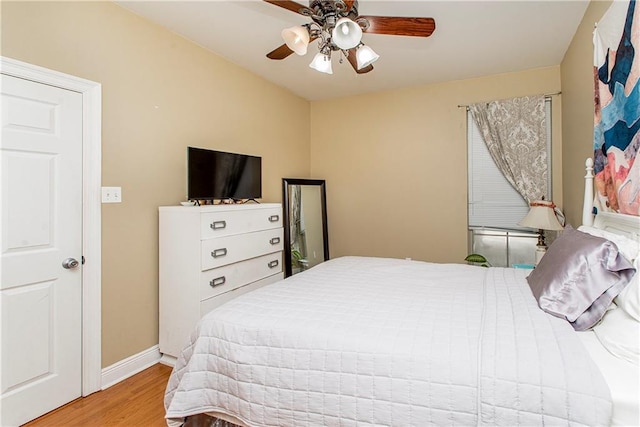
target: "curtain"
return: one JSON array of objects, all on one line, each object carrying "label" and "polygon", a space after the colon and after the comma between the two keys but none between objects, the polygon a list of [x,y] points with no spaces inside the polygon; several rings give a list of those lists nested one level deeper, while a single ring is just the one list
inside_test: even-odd
[{"label": "curtain", "polygon": [[481,133],[490,154],[497,167],[509,182],[527,202],[548,196],[547,150],[544,96],[540,95],[474,104],[469,107],[473,118]]}]

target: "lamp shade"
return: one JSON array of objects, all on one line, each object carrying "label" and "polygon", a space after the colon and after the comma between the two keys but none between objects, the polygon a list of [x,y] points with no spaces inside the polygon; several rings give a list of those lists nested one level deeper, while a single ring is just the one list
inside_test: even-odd
[{"label": "lamp shade", "polygon": [[356,50],[357,68],[359,70],[371,64],[376,61],[380,57],[371,48],[365,45],[362,45]]},{"label": "lamp shade", "polygon": [[302,26],[295,26],[282,30],[281,34],[284,41],[287,46],[294,52],[299,55],[304,55],[307,53],[307,49],[309,42],[310,38],[308,29]]},{"label": "lamp shade", "polygon": [[362,30],[358,24],[349,18],[343,17],[338,20],[332,32],[332,41],[339,48],[344,50],[354,48],[360,43],[362,36]]},{"label": "lamp shade", "polygon": [[320,52],[315,55],[313,61],[308,65],[312,68],[318,71],[328,74],[333,74],[332,69],[331,60],[329,55]]},{"label": "lamp shade", "polygon": [[539,201],[534,201],[530,202],[530,210],[528,213],[518,224],[524,227],[547,230],[562,230],[563,228],[559,222],[555,214],[553,202],[541,200]]}]

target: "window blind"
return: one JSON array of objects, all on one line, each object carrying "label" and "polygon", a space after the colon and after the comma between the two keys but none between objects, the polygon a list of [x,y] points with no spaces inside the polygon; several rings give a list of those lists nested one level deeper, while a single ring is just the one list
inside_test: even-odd
[{"label": "window blind", "polygon": [[[509,183],[496,166],[472,117],[471,113],[467,111],[468,145],[468,222],[469,228],[490,228],[518,230],[530,230],[519,226],[518,222],[526,215],[529,209],[528,203],[524,199]],[[545,104],[547,135],[547,157],[549,178],[551,170],[551,104],[548,99]],[[547,191],[548,199],[551,199],[551,179],[548,179],[549,187]]]}]

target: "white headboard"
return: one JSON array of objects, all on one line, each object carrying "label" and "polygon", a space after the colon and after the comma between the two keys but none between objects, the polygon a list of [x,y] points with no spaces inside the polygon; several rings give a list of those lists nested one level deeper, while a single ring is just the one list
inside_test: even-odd
[{"label": "white headboard", "polygon": [[594,175],[593,172],[593,159],[587,158],[585,165],[586,171],[582,221],[583,225],[589,225],[615,233],[625,235],[633,239],[640,241],[640,217],[630,215],[608,212],[601,212],[599,211],[597,215],[593,216],[593,203],[594,199],[593,186]]}]

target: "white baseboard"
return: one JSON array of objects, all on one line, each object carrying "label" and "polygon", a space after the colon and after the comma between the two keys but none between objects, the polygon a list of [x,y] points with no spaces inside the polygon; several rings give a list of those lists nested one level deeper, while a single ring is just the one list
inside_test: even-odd
[{"label": "white baseboard", "polygon": [[101,380],[102,386],[102,390],[106,389],[138,373],[147,368],[156,364],[160,361],[161,356],[158,345],[155,346],[122,360],[102,369],[102,376]]},{"label": "white baseboard", "polygon": [[166,354],[162,354],[159,362],[162,364],[169,366],[173,368],[174,367],[177,360],[178,359],[174,357]]}]

